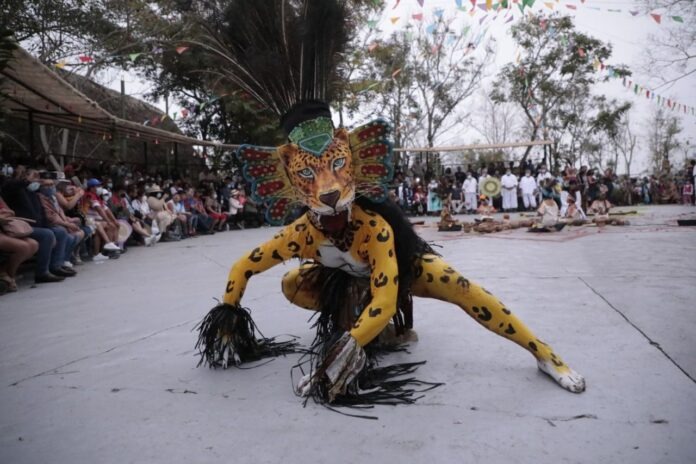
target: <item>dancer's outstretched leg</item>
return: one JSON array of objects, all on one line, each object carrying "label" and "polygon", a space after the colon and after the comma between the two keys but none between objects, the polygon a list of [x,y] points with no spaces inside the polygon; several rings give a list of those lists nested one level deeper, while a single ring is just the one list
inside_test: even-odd
[{"label": "dancer's outstretched leg", "polygon": [[433,298],[453,303],[459,306],[484,327],[516,343],[529,351],[537,359],[539,368],[551,377],[564,388],[572,392],[579,393],[585,390],[585,382],[583,377],[568,366],[553,351],[551,347],[539,339],[493,295],[483,288],[467,280],[436,255],[426,254],[414,263],[416,278],[412,285],[413,296]]}]

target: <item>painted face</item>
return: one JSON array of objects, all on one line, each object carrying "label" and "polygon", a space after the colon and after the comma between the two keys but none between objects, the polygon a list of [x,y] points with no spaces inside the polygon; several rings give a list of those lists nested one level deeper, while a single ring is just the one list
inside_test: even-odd
[{"label": "painted face", "polygon": [[303,150],[297,144],[286,144],[279,148],[280,155],[291,183],[301,198],[302,202],[318,215],[334,215],[345,211],[349,209],[355,197],[355,188],[353,180],[351,161],[351,153],[348,140],[348,132],[344,129],[339,129],[334,132],[334,137],[330,145],[318,156]]}]

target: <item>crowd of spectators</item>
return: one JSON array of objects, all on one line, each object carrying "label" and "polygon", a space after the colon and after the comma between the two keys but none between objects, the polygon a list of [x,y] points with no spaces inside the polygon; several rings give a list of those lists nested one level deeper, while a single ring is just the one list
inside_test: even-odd
[{"label": "crowd of spectators", "polygon": [[246,186],[239,176],[231,175],[223,178],[208,170],[200,174],[197,179],[168,179],[161,175],[144,175],[121,164],[108,167],[101,166],[91,170],[80,164],[66,166],[63,172],[52,171],[40,167],[4,166],[0,172],[0,294],[17,290],[18,273],[21,269],[33,274],[33,281],[38,284],[59,282],[77,276],[79,267],[86,261],[101,262],[119,258],[131,246],[152,247],[159,242],[184,240],[202,235],[264,225],[263,208],[247,197]]},{"label": "crowd of spectators", "polygon": [[[4,165],[0,170],[0,293],[17,290],[17,277],[21,265],[33,267],[34,283],[52,283],[76,276],[76,267],[87,261],[106,261],[119,258],[130,246],[152,246],[161,241],[179,241],[200,235],[264,225],[265,205],[256,203],[248,197],[249,189],[238,174],[221,175],[205,169],[195,179],[177,176],[173,179],[161,174],[143,174],[122,163],[89,168],[79,163],[66,166],[63,172],[50,171],[46,168]],[[550,223],[552,217],[562,220],[585,220],[585,212],[606,217],[613,204],[693,203],[696,162],[692,161],[684,171],[673,175],[636,178],[618,177],[609,168],[602,172],[583,166],[578,170],[569,165],[559,173],[551,172],[543,165],[500,163],[475,168],[471,165],[445,169],[442,176],[432,175],[425,167],[416,163],[407,170],[396,171],[389,195],[408,215],[475,214],[487,216],[497,211],[537,211],[543,224]],[[488,197],[481,188],[489,177],[496,178],[501,187],[499,195]],[[18,228],[16,217],[26,225]]]},{"label": "crowd of spectators", "polygon": [[[442,175],[436,176],[418,163],[407,169],[396,171],[391,197],[410,215],[439,215],[446,203],[451,214],[477,214],[483,201],[486,207],[505,212],[526,211],[535,211],[543,200],[545,191],[556,199],[562,213],[566,211],[568,198],[573,198],[576,206],[587,212],[597,200],[610,202],[616,205],[655,204],[694,204],[694,183],[696,179],[696,162],[692,161],[685,169],[677,173],[639,177],[617,176],[610,167],[604,170],[594,169],[583,166],[579,169],[568,165],[559,172],[552,172],[543,164],[502,162],[476,167],[470,164],[466,166],[447,167]],[[495,178],[500,186],[500,193],[493,196],[487,196],[483,188],[489,178]]]}]

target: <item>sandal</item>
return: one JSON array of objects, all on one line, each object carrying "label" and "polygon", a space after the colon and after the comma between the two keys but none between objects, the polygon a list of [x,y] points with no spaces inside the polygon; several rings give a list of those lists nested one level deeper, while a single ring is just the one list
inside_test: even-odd
[{"label": "sandal", "polygon": [[16,292],[18,288],[15,279],[11,278],[8,274],[4,273],[0,275],[0,279],[3,283],[5,288],[4,292]]}]

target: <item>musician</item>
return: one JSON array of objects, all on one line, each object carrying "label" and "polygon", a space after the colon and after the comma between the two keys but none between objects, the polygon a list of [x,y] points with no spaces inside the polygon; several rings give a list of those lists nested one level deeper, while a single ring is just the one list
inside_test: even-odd
[{"label": "musician", "polygon": [[537,205],[535,195],[538,191],[538,186],[536,180],[531,175],[531,170],[526,168],[525,172],[525,176],[520,180],[519,184],[519,188],[521,192],[525,209],[528,210],[531,208],[536,210]]},{"label": "musician", "polygon": [[462,186],[462,190],[464,191],[465,203],[466,210],[469,215],[475,212],[477,208],[477,199],[478,189],[477,180],[473,176],[472,172],[470,170],[467,174],[467,177]]},{"label": "musician", "polygon": [[517,210],[518,206],[517,194],[518,180],[516,176],[512,173],[510,168],[508,167],[501,179],[502,191],[502,211]]}]

